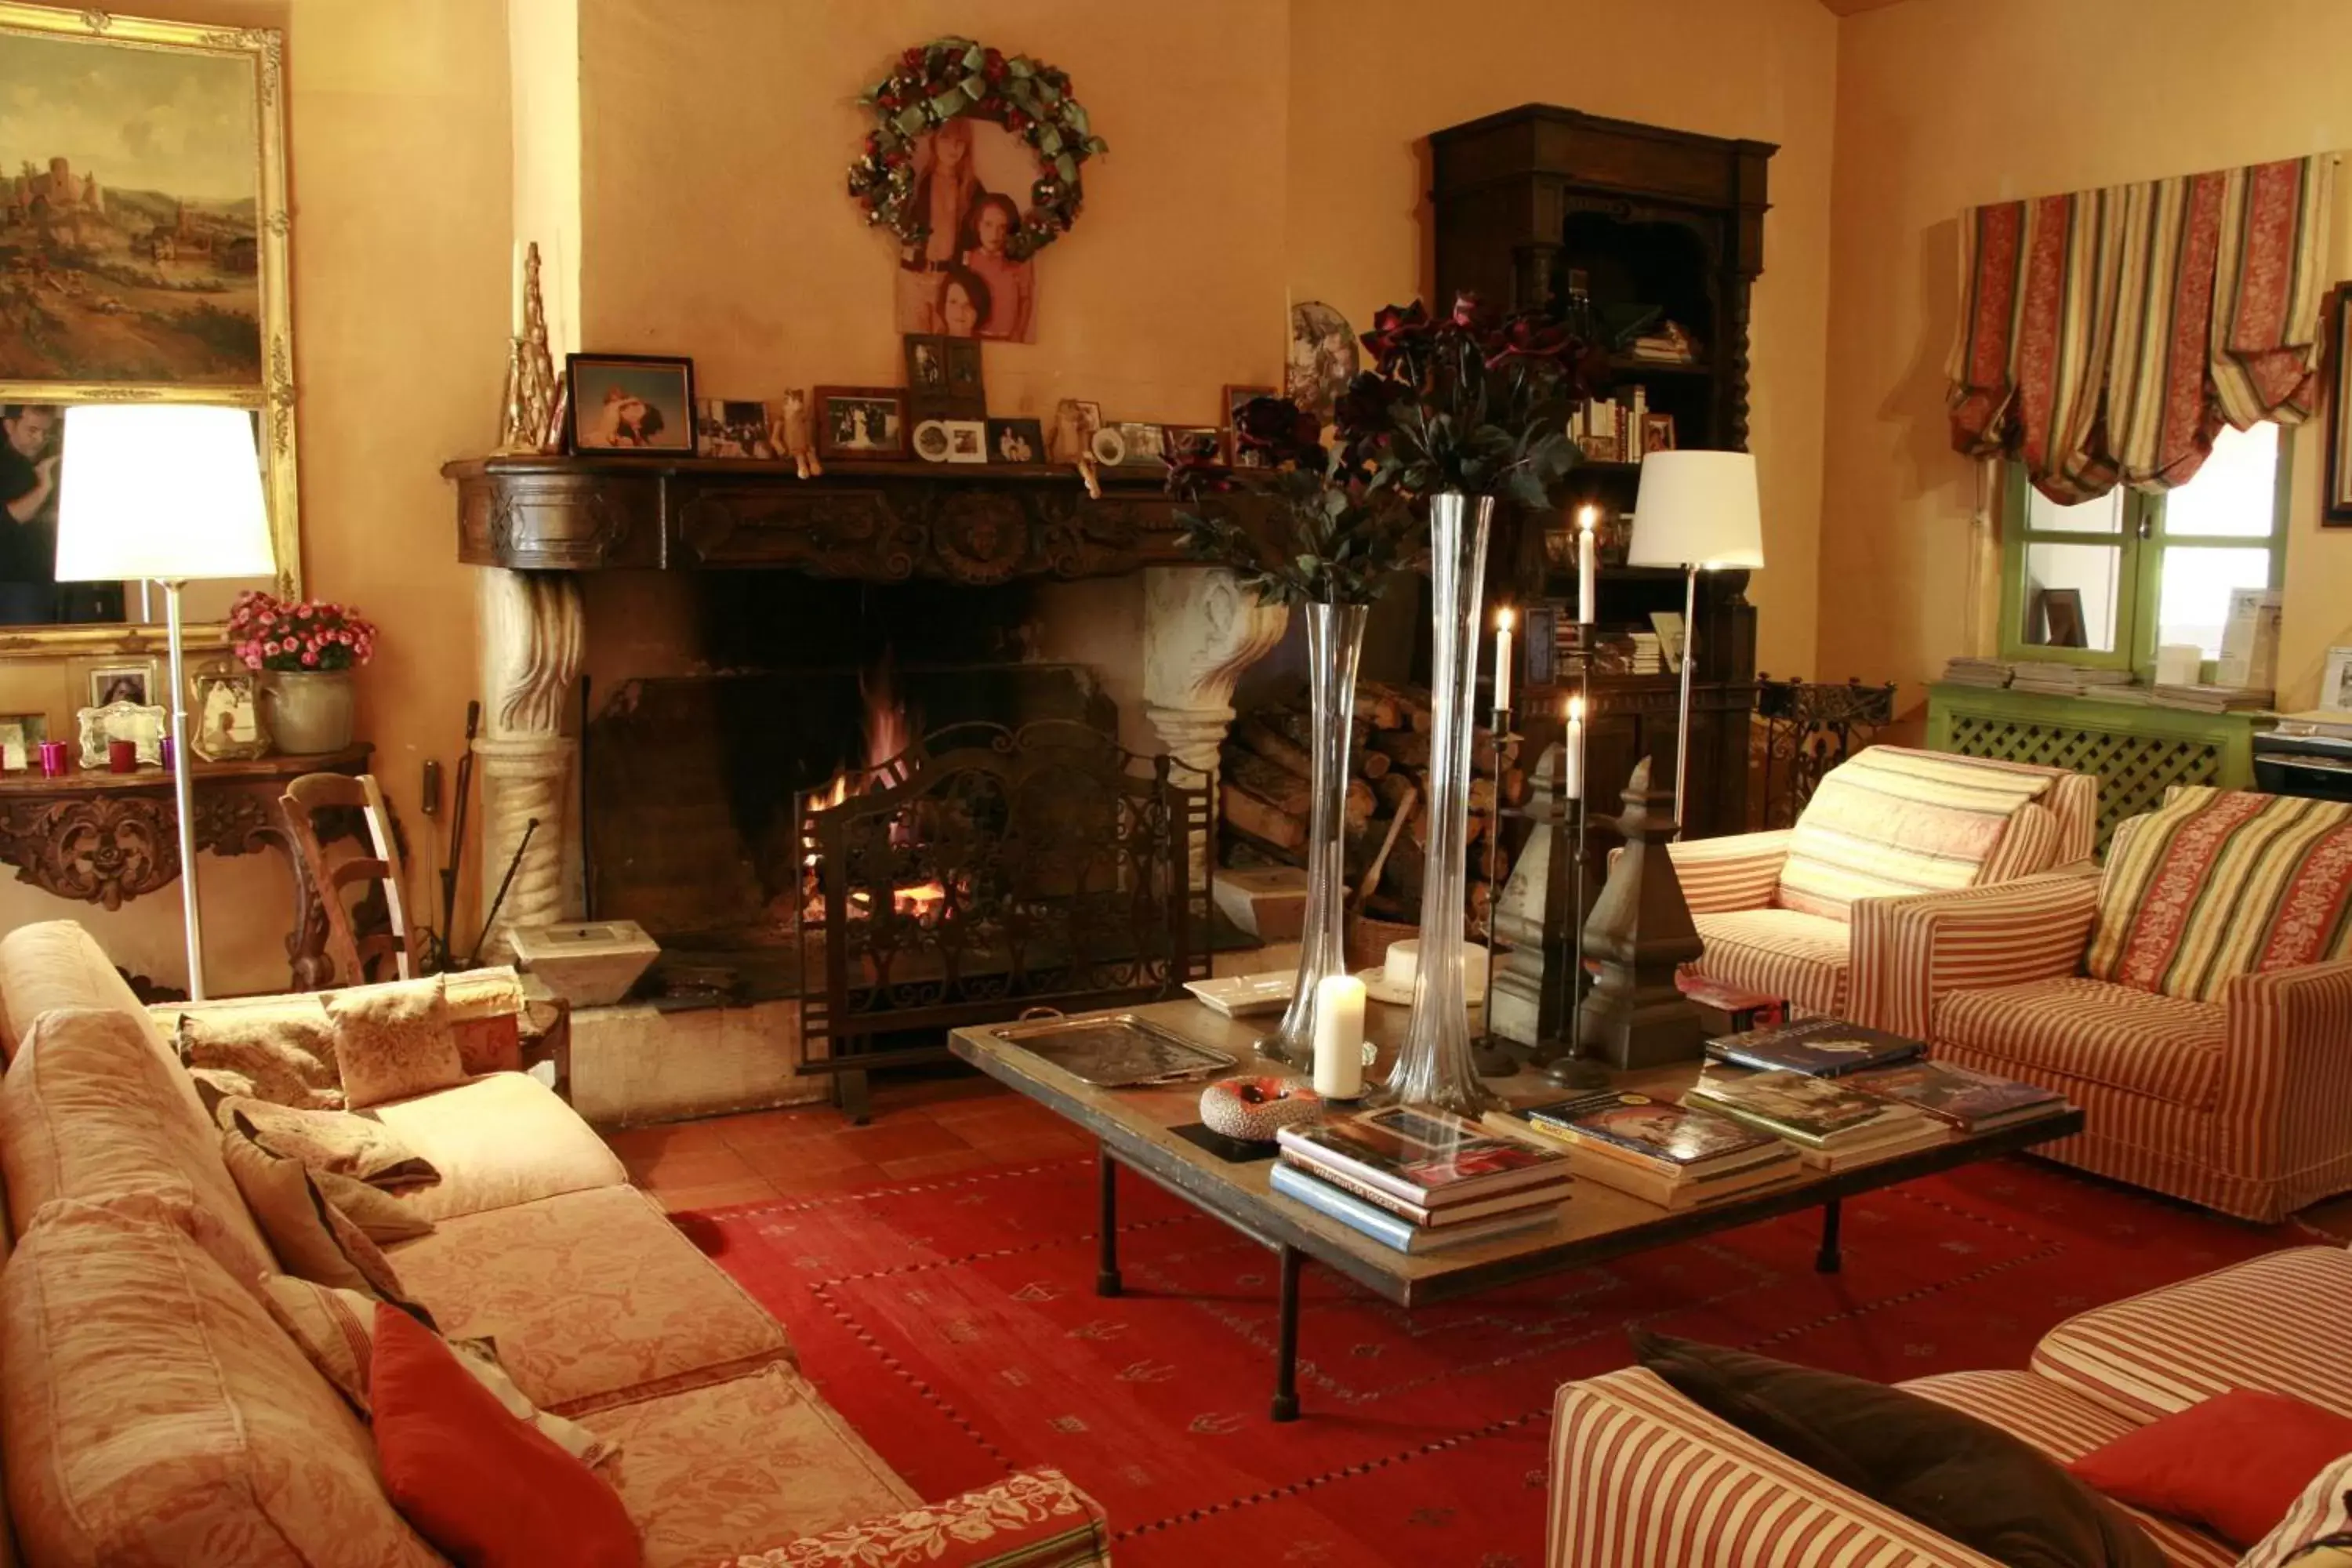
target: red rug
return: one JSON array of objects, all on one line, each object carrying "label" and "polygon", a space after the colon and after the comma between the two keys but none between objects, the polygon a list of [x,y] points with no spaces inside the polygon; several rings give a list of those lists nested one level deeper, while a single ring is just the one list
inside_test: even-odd
[{"label": "red rug", "polygon": [[1549,1411],[1558,1384],[1627,1363],[1624,1327],[1635,1323],[1891,1382],[1953,1369],[2021,1366],[2040,1335],[2073,1312],[2311,1237],[2292,1226],[2252,1228],[2023,1160],[1987,1164],[1847,1202],[1843,1273],[1816,1274],[1817,1216],[1793,1216],[1408,1315],[1309,1263],[1301,1322],[1301,1421],[1267,1420],[1275,1322],[1273,1255],[1134,1177],[1121,1180],[1121,1299],[1095,1297],[1093,1163],[1080,1159],[677,1216],[680,1226],[790,1327],[804,1372],[918,1492],[939,1499],[1039,1463],[1059,1467],[1108,1510],[1121,1568],[1218,1563],[1536,1568],[1543,1563]]}]

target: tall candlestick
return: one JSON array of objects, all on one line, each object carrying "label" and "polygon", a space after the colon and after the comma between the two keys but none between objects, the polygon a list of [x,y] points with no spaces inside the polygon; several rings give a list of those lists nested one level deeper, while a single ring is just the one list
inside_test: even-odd
[{"label": "tall candlestick", "polygon": [[1493,707],[1497,714],[1507,712],[1510,707],[1513,640],[1513,613],[1508,607],[1498,609]]},{"label": "tall candlestick", "polygon": [[1578,543],[1578,619],[1580,624],[1591,625],[1595,619],[1596,577],[1596,509],[1587,505],[1580,510]]},{"label": "tall candlestick", "polygon": [[1562,771],[1561,799],[1580,801],[1582,797],[1582,773],[1584,737],[1584,705],[1582,698],[1570,696],[1566,702],[1566,727]]},{"label": "tall candlestick", "polygon": [[1355,1100],[1362,1093],[1364,1024],[1367,989],[1363,982],[1348,973],[1324,977],[1317,984],[1312,1057],[1312,1080],[1316,1092],[1326,1100]]}]

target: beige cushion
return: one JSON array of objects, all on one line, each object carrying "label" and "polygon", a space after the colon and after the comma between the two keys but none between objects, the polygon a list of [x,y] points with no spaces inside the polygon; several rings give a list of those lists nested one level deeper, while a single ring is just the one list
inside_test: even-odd
[{"label": "beige cushion", "polygon": [[220,1134],[225,1164],[286,1273],[326,1285],[363,1292],[387,1300],[404,1300],[393,1268],[371,1238],[324,1198],[301,1164],[268,1153],[238,1131],[230,1128]]},{"label": "beige cushion", "polygon": [[303,1110],[253,1100],[225,1099],[215,1110],[217,1125],[238,1129],[272,1153],[295,1161],[314,1171],[336,1173],[387,1189],[438,1181],[438,1170],[374,1116],[350,1112]]},{"label": "beige cushion", "polygon": [[335,1056],[348,1105],[354,1110],[453,1086],[465,1079],[462,1058],[448,1025],[441,977],[329,994],[324,1003],[333,1031]]},{"label": "beige cushion", "polygon": [[324,1199],[350,1219],[374,1242],[384,1243],[410,1240],[431,1233],[435,1227],[431,1220],[409,1208],[385,1191],[363,1182],[331,1172],[310,1172],[311,1183]]},{"label": "beige cushion", "polygon": [[[139,999],[94,940],[74,921],[56,921],[18,927],[0,941],[0,1045],[12,1063],[25,1036],[41,1013],[61,1006],[118,1010],[144,1018]],[[158,1029],[154,1037],[160,1047],[163,1034]]]},{"label": "beige cushion", "polygon": [[183,1013],[174,1022],[174,1043],[182,1064],[192,1069],[218,1069],[243,1075],[252,1084],[247,1094],[280,1104],[322,1110],[341,1110],[346,1103],[335,1067],[335,1040],[324,1005],[314,997],[289,998],[286,1010],[231,1017],[194,1011]]},{"label": "beige cushion", "polygon": [[383,1491],[369,1434],[261,1306],[177,1230],[68,1203],[57,1205],[0,1273],[0,1438],[11,1508],[27,1560],[36,1563],[173,1565],[176,1568],[429,1568],[443,1561],[401,1521]]},{"label": "beige cushion", "polygon": [[[441,975],[447,1021],[467,1075],[520,1068],[519,1018],[526,1007],[521,979],[511,967],[499,967]],[[299,1015],[321,1007],[327,995],[361,997],[413,985],[415,982],[389,982],[325,993],[274,994],[163,1005],[149,1009],[166,1034],[176,1027],[178,1017],[192,1015],[242,1026],[289,1013]]]},{"label": "beige cushion", "polygon": [[758,1373],[606,1410],[583,1418],[583,1425],[622,1444],[622,1453],[599,1471],[614,1485],[643,1535],[645,1568],[681,1568],[732,1561],[742,1552],[770,1548],[872,1516],[892,1514],[920,1500],[796,1372],[779,1364]]},{"label": "beige cushion", "polygon": [[[263,1300],[271,1315],[361,1415],[372,1416],[371,1373],[377,1300],[368,1296],[287,1275],[274,1275],[263,1280]],[[530,1425],[584,1464],[596,1465],[617,1452],[616,1445],[564,1418],[536,1408],[499,1363],[492,1342],[486,1341],[448,1341],[458,1363],[494,1394],[511,1415]]]},{"label": "beige cushion", "polygon": [[449,1337],[495,1340],[501,1363],[534,1401],[569,1415],[653,1392],[719,1379],[790,1357],[790,1342],[782,1326],[685,1237],[647,1194],[625,1184],[570,1194],[442,1222],[434,1236],[397,1247],[393,1254],[407,1287]]},{"label": "beige cushion", "polygon": [[182,1071],[166,1058],[137,1014],[67,1008],[44,1014],[22,1042],[16,1060],[0,1081],[0,1169],[5,1172],[11,1217],[22,1240],[43,1205],[63,1198],[133,1212],[182,1226],[235,1279],[249,1281],[276,1265],[222,1160],[216,1130],[203,1117]]},{"label": "beige cushion", "polygon": [[592,1129],[551,1090],[526,1074],[502,1072],[482,1076],[436,1093],[376,1106],[369,1112],[441,1173],[437,1184],[402,1191],[401,1202],[435,1220],[525,1203],[558,1194],[626,1184],[626,1169]]}]

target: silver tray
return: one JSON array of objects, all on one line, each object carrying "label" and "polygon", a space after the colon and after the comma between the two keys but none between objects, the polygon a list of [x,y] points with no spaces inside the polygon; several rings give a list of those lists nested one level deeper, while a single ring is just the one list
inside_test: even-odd
[{"label": "silver tray", "polygon": [[1018,1045],[1095,1087],[1112,1088],[1162,1084],[1211,1076],[1237,1065],[1235,1057],[1191,1040],[1161,1026],[1128,1013],[1101,1016],[1039,1020],[992,1029],[995,1038]]}]

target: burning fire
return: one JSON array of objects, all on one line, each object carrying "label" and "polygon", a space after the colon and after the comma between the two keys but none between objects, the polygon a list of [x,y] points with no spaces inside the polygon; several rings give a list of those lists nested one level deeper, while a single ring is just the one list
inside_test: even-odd
[{"label": "burning fire", "polygon": [[[913,731],[908,710],[897,692],[891,662],[887,655],[869,677],[860,676],[866,760],[865,768],[854,771],[876,784],[898,782],[884,766],[905,753],[913,742]],[[892,912],[929,923],[941,913],[948,892],[942,883],[933,880],[893,889]],[[811,812],[829,809],[846,802],[853,790],[853,770],[845,770],[808,798]],[[804,859],[804,921],[820,921],[824,919],[823,896],[817,870],[819,858],[812,852]],[[859,912],[865,912],[872,901],[867,892],[855,891],[850,900]]]}]

